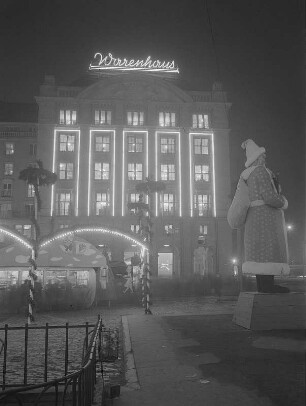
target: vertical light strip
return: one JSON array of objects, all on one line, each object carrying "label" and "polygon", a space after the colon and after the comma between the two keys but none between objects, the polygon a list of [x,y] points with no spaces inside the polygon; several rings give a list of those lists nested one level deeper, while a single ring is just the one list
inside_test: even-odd
[{"label": "vertical light strip", "polygon": [[91,198],[91,168],[92,162],[91,164],[92,156],[92,132],[93,132],[90,128],[89,145],[89,150],[88,169],[88,199],[87,206],[88,204],[87,211],[87,215],[90,216]]},{"label": "vertical light strip", "polygon": [[216,196],[215,179],[215,154],[214,137],[214,133],[211,133],[212,152],[212,156],[213,174],[213,217],[216,217],[217,213],[216,212]]},{"label": "vertical light strip", "polygon": [[192,158],[192,136],[190,132],[189,135],[189,155],[190,173],[190,216],[193,217],[193,174],[192,169],[193,165]]},{"label": "vertical light strip", "polygon": [[178,150],[179,156],[179,199],[180,203],[179,212],[179,216],[182,217],[182,182],[181,165],[181,134],[179,131],[178,135],[179,143],[179,152]]},{"label": "vertical light strip", "polygon": [[[148,179],[149,173],[149,157],[148,148],[149,150],[148,141],[148,131],[146,131],[146,176]],[[146,202],[148,205],[149,201],[149,197],[147,194],[146,198]]]},{"label": "vertical light strip", "polygon": [[125,193],[125,132],[123,129],[123,137],[122,154],[122,216],[124,216],[124,211]]},{"label": "vertical light strip", "polygon": [[[55,128],[54,132],[53,147],[53,152],[52,169],[53,174],[55,171],[56,152],[56,135],[57,131]],[[51,188],[51,207],[50,216],[53,216],[54,212],[54,187],[55,189],[54,183]]]},{"label": "vertical light strip", "polygon": [[[212,166],[212,179],[213,207],[213,217],[216,217],[216,193],[215,162],[215,154],[214,137],[214,133],[212,132],[210,133],[191,133],[189,134],[190,140],[190,147],[189,145],[190,153],[190,181],[191,185],[193,185],[193,181],[192,162],[192,151],[191,147],[192,141],[192,137],[197,135],[200,136],[208,136],[208,134],[211,138],[211,144]],[[191,212],[191,216],[193,216],[193,207],[192,190],[191,188],[190,196]]]},{"label": "vertical light strip", "polygon": [[[158,181],[158,133],[156,130],[155,135],[155,180]],[[155,215],[158,216],[158,194],[156,191],[155,198]]]},{"label": "vertical light strip", "polygon": [[116,162],[116,133],[114,129],[113,134],[113,172],[112,177],[113,175],[112,195],[112,215],[115,216],[115,178],[116,172],[115,174]]},{"label": "vertical light strip", "polygon": [[80,164],[80,140],[81,134],[80,130],[77,130],[78,134],[78,149],[77,166],[77,175],[76,192],[76,200],[75,215],[78,216],[79,212],[79,182]]}]

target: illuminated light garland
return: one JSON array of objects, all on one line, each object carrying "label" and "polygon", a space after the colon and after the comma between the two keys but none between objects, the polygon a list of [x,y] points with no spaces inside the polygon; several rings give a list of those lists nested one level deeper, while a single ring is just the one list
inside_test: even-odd
[{"label": "illuminated light garland", "polygon": [[[181,218],[182,214],[182,188],[181,167],[181,133],[178,131],[156,131],[155,134],[155,177],[157,182],[158,180],[158,148],[158,134],[165,134],[169,135],[173,134],[177,135],[178,139],[178,167],[179,189],[179,215]],[[156,215],[157,217],[158,215],[158,209],[156,204]],[[156,202],[157,204],[158,199],[158,195],[156,192]]]},{"label": "illuminated light garland", "polygon": [[113,176],[112,185],[112,216],[116,215],[115,214],[115,169],[116,165],[115,144],[115,137],[116,133],[115,130],[107,129],[101,129],[93,128],[95,129],[90,129],[89,146],[89,154],[88,175],[88,190],[87,215],[90,216],[91,200],[91,179],[92,167],[91,163],[92,155],[92,133],[95,132],[104,132],[113,133],[113,151],[112,172],[112,178]]},{"label": "illuminated light garland", "polygon": [[169,62],[157,60],[152,60],[150,56],[147,57],[146,60],[130,60],[126,59],[114,58],[112,54],[109,53],[103,56],[103,53],[98,52],[94,55],[94,59],[98,59],[96,63],[90,63],[89,70],[94,71],[106,71],[110,70],[117,71],[139,71],[148,72],[175,73],[179,73],[179,70],[174,61]]},{"label": "illuminated light garland", "polygon": [[80,228],[72,231],[68,231],[60,233],[49,239],[40,244],[40,248],[42,248],[51,243],[57,240],[62,239],[68,236],[85,232],[95,232],[107,234],[114,236],[123,238],[138,246],[142,248],[143,251],[147,251],[148,247],[140,241],[128,235],[118,231],[105,228],[101,227],[87,227],[83,228]]},{"label": "illuminated light garland", "polygon": [[[81,133],[79,128],[69,128],[62,127],[58,128],[54,128],[53,150],[52,169],[52,171],[56,173],[56,155],[57,148],[56,150],[57,143],[56,141],[58,132],[72,132],[77,133],[78,137],[78,146],[77,167],[76,188],[76,198],[75,215],[78,216],[78,212],[79,190],[79,182],[80,150],[80,139]],[[52,185],[51,192],[51,206],[50,215],[53,216],[54,212],[54,191],[55,185]]]},{"label": "illuminated light garland", "polygon": [[[127,133],[141,133],[146,135],[146,173],[146,177],[148,177],[148,131],[146,130],[137,130],[125,129],[123,130],[123,134],[122,161],[122,216],[126,215],[125,214],[125,141],[125,137]],[[147,204],[148,202],[148,195],[146,198]]]},{"label": "illuminated light garland", "polygon": [[20,236],[20,235],[10,231],[0,226],[0,232],[1,232],[14,239],[23,245],[27,248],[31,250],[33,250],[33,246],[25,239],[21,237]]},{"label": "illuminated light garland", "polygon": [[193,174],[193,166],[192,143],[192,138],[195,136],[210,136],[211,138],[211,142],[212,148],[211,146],[212,160],[212,169],[213,191],[213,217],[216,217],[216,191],[215,168],[215,160],[214,137],[214,133],[212,132],[193,132],[189,133],[189,148],[190,170],[190,201],[191,217],[193,217],[193,187],[194,183]]}]

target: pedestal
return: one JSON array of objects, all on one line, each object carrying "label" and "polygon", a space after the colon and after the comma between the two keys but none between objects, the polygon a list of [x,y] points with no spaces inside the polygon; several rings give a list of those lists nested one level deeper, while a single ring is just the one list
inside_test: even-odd
[{"label": "pedestal", "polygon": [[241,292],[234,312],[233,322],[241,326],[251,330],[300,329],[306,329],[306,293],[281,293],[275,294],[252,292]]}]

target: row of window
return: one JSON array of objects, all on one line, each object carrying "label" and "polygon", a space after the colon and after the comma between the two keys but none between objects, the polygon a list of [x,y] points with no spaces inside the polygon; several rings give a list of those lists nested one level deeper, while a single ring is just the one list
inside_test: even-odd
[{"label": "row of window", "polygon": [[[55,214],[59,216],[68,216],[72,214],[72,192],[60,192],[56,194]],[[98,215],[110,214],[110,197],[108,192],[97,192],[95,195],[95,215],[100,216]],[[194,209],[198,216],[207,216],[210,211],[210,196],[207,194],[194,194]],[[163,193],[160,197],[160,209],[163,214],[175,215],[176,209],[175,195],[172,193]],[[129,197],[130,201],[133,202],[138,201],[139,195],[132,193]]]},{"label": "row of window", "polygon": [[[15,144],[12,142],[6,142],[5,145],[5,155],[14,155],[15,151]],[[29,146],[29,155],[34,156],[38,155],[37,154],[37,144],[35,143],[30,143]]]},{"label": "row of window", "polygon": [[[1,197],[12,197],[13,188],[13,184],[10,182],[3,182],[2,187],[1,193]],[[34,197],[35,193],[34,186],[32,185],[27,185],[27,197],[30,198]]]},{"label": "row of window", "polygon": [[[177,118],[175,112],[159,112],[158,117],[158,125],[161,127],[177,127]],[[143,126],[145,123],[145,117],[144,112],[140,111],[126,111],[126,124],[130,126]],[[94,121],[95,125],[112,125],[112,110],[94,110]],[[60,110],[59,120],[59,124],[66,125],[73,125],[77,124],[77,111],[68,109],[69,110]],[[191,123],[192,128],[202,128],[209,129],[209,120],[207,114],[192,114],[192,118]]]}]

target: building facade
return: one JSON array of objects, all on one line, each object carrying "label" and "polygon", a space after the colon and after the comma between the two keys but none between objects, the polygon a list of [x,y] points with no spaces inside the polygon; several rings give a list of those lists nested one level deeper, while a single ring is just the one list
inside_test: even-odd
[{"label": "building facade", "polygon": [[[42,208],[38,216],[42,235],[49,235],[60,229],[94,225],[112,228],[133,235],[140,233],[138,215],[127,208],[128,202],[137,202],[140,198],[134,187],[147,179],[162,181],[166,187],[163,192],[153,194],[149,201],[153,216],[153,255],[158,265],[153,270],[157,277],[188,277],[194,273],[194,253],[203,239],[210,248],[211,258],[209,272],[230,273],[230,259],[232,252],[232,233],[227,223],[226,216],[230,201],[231,185],[230,175],[228,110],[230,106],[220,84],[215,83],[210,91],[192,91],[180,86],[178,82],[140,72],[105,76],[92,79],[87,83],[78,83],[74,86],[57,86],[54,76],[46,76],[36,100],[39,113],[26,116],[28,120],[17,118],[10,119],[11,115],[4,116],[0,125],[1,182],[0,223],[31,238],[33,231],[29,218],[34,208],[33,189],[18,179],[19,172],[37,159],[43,160],[44,167],[57,173],[58,179],[52,188],[41,188]],[[104,234],[87,237],[96,246],[107,246],[114,260],[124,260],[136,249],[123,241],[106,238]]]}]

